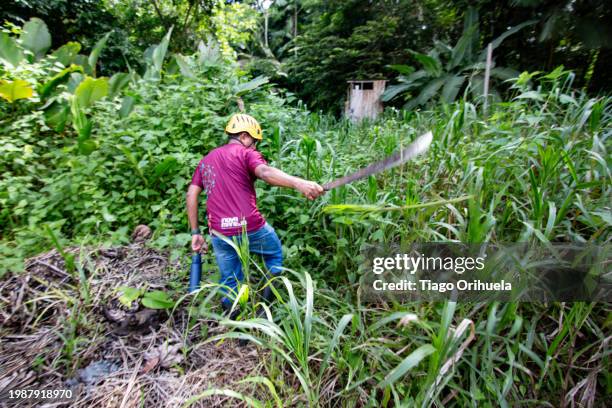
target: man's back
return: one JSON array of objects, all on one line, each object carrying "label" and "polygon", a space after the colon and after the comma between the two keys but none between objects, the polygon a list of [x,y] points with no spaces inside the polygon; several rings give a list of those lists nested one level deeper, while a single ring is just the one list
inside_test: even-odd
[{"label": "man's back", "polygon": [[249,149],[238,143],[229,143],[213,150],[201,160],[193,175],[191,184],[199,186],[207,196],[206,200],[209,228],[217,231],[227,236],[236,235],[242,233],[242,224],[246,223],[247,231],[251,232],[260,229],[266,222],[257,209],[254,185],[255,178],[255,168],[261,164],[267,164],[260,153],[254,149]]}]

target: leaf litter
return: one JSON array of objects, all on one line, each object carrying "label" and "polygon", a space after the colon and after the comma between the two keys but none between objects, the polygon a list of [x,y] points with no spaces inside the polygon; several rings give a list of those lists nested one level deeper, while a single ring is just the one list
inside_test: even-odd
[{"label": "leaf litter", "polygon": [[[167,290],[172,276],[186,280],[187,265],[177,261],[171,262],[167,253],[147,247],[141,235],[132,244],[110,248],[64,248],[64,256],[71,255],[81,260],[87,281],[89,302],[83,300],[77,272],[70,274],[62,255],[56,249],[26,260],[26,272],[6,277],[0,284],[0,396],[10,389],[72,389],[75,397],[68,405],[72,407],[134,407],[147,406],[180,407],[191,397],[212,388],[230,388],[255,395],[260,392],[253,383],[239,381],[260,373],[267,358],[265,351],[253,345],[240,347],[233,341],[205,343],[206,338],[228,330],[211,319],[190,317],[188,301],[180,302],[172,313],[144,308],[122,308],[117,299],[117,288],[122,286],[158,290]],[[238,401],[226,395],[212,395],[190,405],[207,407],[243,405]],[[68,406],[61,403],[52,406]]]}]

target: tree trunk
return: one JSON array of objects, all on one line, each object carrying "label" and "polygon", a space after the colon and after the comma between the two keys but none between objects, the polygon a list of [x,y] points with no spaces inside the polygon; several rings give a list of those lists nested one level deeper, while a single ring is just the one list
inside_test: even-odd
[{"label": "tree trunk", "polygon": [[[292,21],[293,19],[293,40],[295,40],[298,34],[298,30],[297,26],[298,22],[298,14],[299,0],[294,0],[294,5],[293,16]],[[294,55],[297,56],[297,46],[296,48],[294,43]]]},{"label": "tree trunk", "polygon": [[483,95],[484,99],[483,108],[483,113],[486,118],[488,108],[489,90],[490,72],[492,64],[492,45],[493,44],[489,43],[487,49],[486,63],[485,72],[484,84]]},{"label": "tree trunk", "polygon": [[296,0],[294,1],[293,24],[293,38],[297,37],[298,31],[297,27],[298,19],[298,7],[299,5],[298,0]]},{"label": "tree trunk", "polygon": [[266,48],[269,48],[268,43],[268,18],[269,16],[267,8],[264,12],[264,43]]}]

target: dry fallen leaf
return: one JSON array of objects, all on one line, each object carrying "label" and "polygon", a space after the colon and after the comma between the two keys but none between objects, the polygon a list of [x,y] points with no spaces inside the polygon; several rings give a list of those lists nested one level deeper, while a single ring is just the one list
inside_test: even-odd
[{"label": "dry fallen leaf", "polygon": [[151,237],[152,233],[151,229],[146,225],[142,224],[137,226],[136,226],[131,236],[133,242],[142,242],[147,240]]},{"label": "dry fallen leaf", "polygon": [[173,345],[163,344],[149,351],[144,354],[145,363],[145,367],[153,366],[149,370],[157,366],[158,365],[164,368],[168,368],[183,361],[183,356],[180,352],[182,345],[180,342]]},{"label": "dry fallen leaf", "polygon": [[142,368],[140,372],[142,374],[146,374],[157,366],[159,362],[159,357],[154,357],[149,360],[146,360],[146,361]]}]

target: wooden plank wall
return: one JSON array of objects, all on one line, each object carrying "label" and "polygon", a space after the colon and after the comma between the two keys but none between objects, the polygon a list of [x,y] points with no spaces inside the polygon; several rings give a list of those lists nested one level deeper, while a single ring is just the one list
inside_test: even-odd
[{"label": "wooden plank wall", "polygon": [[[349,81],[348,88],[348,99],[345,105],[345,116],[349,117],[352,121],[358,121],[365,118],[375,119],[383,110],[383,105],[380,98],[385,89],[386,80],[374,80],[372,81]],[[371,82],[374,89],[355,89],[355,83],[361,88],[365,82]]]}]

